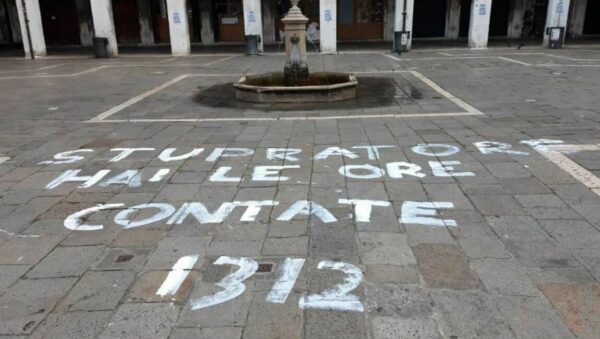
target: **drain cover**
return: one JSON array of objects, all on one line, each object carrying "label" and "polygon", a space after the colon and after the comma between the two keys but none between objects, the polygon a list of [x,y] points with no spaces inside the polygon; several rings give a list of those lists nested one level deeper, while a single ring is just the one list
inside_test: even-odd
[{"label": "drain cover", "polygon": [[128,255],[121,255],[116,258],[115,262],[117,263],[121,263],[131,261],[129,260],[133,259],[134,255],[130,255],[130,254]]},{"label": "drain cover", "polygon": [[272,272],[273,264],[269,263],[262,263],[258,265],[257,273],[267,273]]}]

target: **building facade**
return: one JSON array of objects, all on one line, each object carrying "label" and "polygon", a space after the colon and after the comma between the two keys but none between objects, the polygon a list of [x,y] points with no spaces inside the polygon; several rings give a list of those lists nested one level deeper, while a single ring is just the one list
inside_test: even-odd
[{"label": "building facade", "polygon": [[[193,44],[208,45],[234,43],[243,43],[246,35],[259,35],[261,51],[265,44],[274,44],[281,40],[282,20],[290,6],[289,0],[0,0],[0,44],[22,44],[26,55],[46,55],[46,46],[65,45],[92,46],[94,36],[108,38],[110,54],[117,55],[119,46],[130,45],[148,46],[170,44],[173,55],[189,55]],[[300,4],[312,27],[314,40],[319,40],[321,53],[335,53],[339,41],[393,41],[396,31],[411,31],[408,45],[412,44],[412,39],[465,40],[471,48],[486,48],[489,37],[500,37],[508,39],[539,39],[548,44],[547,27],[565,27],[567,38],[574,39],[587,35],[600,35],[600,1],[586,0],[302,0]]]}]

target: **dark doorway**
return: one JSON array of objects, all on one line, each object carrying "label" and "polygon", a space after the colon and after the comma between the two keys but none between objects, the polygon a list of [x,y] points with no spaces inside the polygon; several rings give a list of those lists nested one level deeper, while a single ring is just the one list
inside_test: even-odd
[{"label": "dark doorway", "polygon": [[0,44],[8,43],[12,43],[13,41],[9,11],[8,5],[5,0],[0,0]]},{"label": "dark doorway", "polygon": [[75,0],[39,0],[40,8],[44,33],[44,37],[47,45],[80,45],[79,24]]},{"label": "dark doorway", "polygon": [[586,16],[584,24],[584,28],[583,35],[600,35],[600,1],[596,0],[588,0],[586,12]]},{"label": "dark doorway", "polygon": [[167,9],[165,0],[151,0],[151,9],[153,25],[154,34],[156,43],[169,43],[170,41],[168,21],[167,13]]},{"label": "dark doorway", "polygon": [[460,21],[459,30],[459,37],[468,37],[469,32],[470,18],[471,8],[472,4],[472,0],[462,0],[461,3]]},{"label": "dark doorway", "polygon": [[137,4],[137,0],[112,0],[114,20],[118,44],[136,44],[140,42],[140,30]]},{"label": "dark doorway", "polygon": [[508,21],[510,9],[510,1],[506,0],[499,1],[495,0],[497,1],[492,1],[492,7],[490,21],[489,36],[501,37],[505,37],[507,35],[508,27]]},{"label": "dark doorway", "polygon": [[447,2],[446,0],[417,0],[414,4],[413,37],[417,38],[422,37],[443,37],[445,33],[446,12]]},{"label": "dark doorway", "polygon": [[533,12],[533,18],[532,29],[529,38],[540,39],[544,38],[546,21],[548,6],[548,0],[536,0],[534,5]]}]

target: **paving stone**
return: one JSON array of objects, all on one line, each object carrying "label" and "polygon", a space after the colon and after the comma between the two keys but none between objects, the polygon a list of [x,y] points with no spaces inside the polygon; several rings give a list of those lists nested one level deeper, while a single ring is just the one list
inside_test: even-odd
[{"label": "paving stone", "polygon": [[568,205],[589,222],[597,228],[600,228],[600,211],[597,207],[600,200],[600,197],[582,185],[552,185],[551,187],[556,194]]},{"label": "paving stone", "polygon": [[116,271],[112,272],[86,272],[57,308],[66,311],[87,311],[110,310],[115,309],[134,278],[134,274],[126,271]]},{"label": "paving stone", "polygon": [[518,163],[512,162],[497,162],[493,163],[486,163],[485,166],[495,177],[502,178],[520,178],[531,177],[531,175],[527,169],[522,165]]},{"label": "paving stone", "polygon": [[414,247],[414,251],[420,271],[428,287],[435,288],[442,288],[460,290],[479,288],[479,280],[476,274],[470,269],[466,259],[459,247],[455,245],[437,244],[421,244]]},{"label": "paving stone", "polygon": [[306,236],[308,233],[308,223],[300,221],[291,221],[289,222],[272,222],[270,225],[268,235],[269,238],[280,238],[295,237]]},{"label": "paving stone", "polygon": [[509,195],[484,195],[476,196],[474,195],[469,197],[475,206],[483,215],[487,216],[496,215],[503,216],[526,215],[529,213],[520,205],[516,199]]},{"label": "paving stone", "polygon": [[78,231],[76,230],[72,232],[61,242],[61,246],[81,246],[104,245],[108,245],[112,243],[114,239],[119,233],[121,231],[120,227],[109,226],[102,229],[103,230],[93,231]]},{"label": "paving stone", "polygon": [[134,230],[122,230],[112,242],[111,246],[118,247],[135,247],[148,248],[155,247],[158,242],[164,237],[164,232],[160,230],[132,229]]},{"label": "paving stone", "polygon": [[396,203],[402,203],[405,201],[427,201],[428,197],[424,189],[422,184],[418,182],[404,182],[388,181],[384,183],[386,188],[389,195],[390,200]]},{"label": "paving stone", "polygon": [[[201,280],[197,280],[186,305],[183,308],[177,323],[177,327],[234,327],[245,326],[247,322],[248,314],[252,301],[254,287],[252,281],[245,281],[246,290],[239,296],[226,302],[206,308],[195,310],[191,310],[191,306],[196,299],[216,293],[222,289],[213,283],[209,283]],[[234,273],[230,270],[221,276],[221,280],[227,274]],[[237,271],[237,267],[232,269]]]},{"label": "paving stone", "polygon": [[528,268],[523,268],[524,272],[528,275],[530,279],[534,284],[555,283],[583,283],[594,282],[595,280],[591,273],[584,267],[545,267],[539,268],[532,267]]},{"label": "paving stone", "polygon": [[420,282],[420,277],[416,265],[405,265],[401,266],[393,265],[366,265],[365,276],[367,281],[378,283],[387,283],[410,284],[415,284]]},{"label": "paving stone", "polygon": [[555,240],[548,235],[535,220],[530,217],[522,216],[503,216],[501,217],[491,217],[487,218],[489,224],[505,245],[508,251],[512,253],[522,266],[527,267],[554,267],[577,266],[580,264],[570,254],[556,244]]},{"label": "paving stone", "polygon": [[539,298],[533,298],[514,296],[503,296],[495,298],[498,306],[511,328],[515,333],[517,338],[531,338],[535,337],[552,338],[574,338],[573,334],[568,329],[548,302]]},{"label": "paving stone", "polygon": [[363,232],[358,234],[357,241],[362,262],[365,264],[378,265],[412,265],[417,263],[411,249],[408,244],[406,235],[395,233],[385,233]]},{"label": "paving stone", "polygon": [[488,292],[506,295],[519,296],[537,296],[538,292],[529,279],[521,269],[516,261],[508,259],[493,259],[488,259],[471,260],[470,265],[477,274]]},{"label": "paving stone", "polygon": [[148,256],[149,250],[141,248],[110,248],[94,267],[95,270],[111,271],[118,270],[139,271],[145,263]]},{"label": "paving stone", "polygon": [[448,230],[452,228],[440,227],[429,227],[422,225],[405,224],[404,226],[408,239],[409,244],[414,247],[419,244],[424,243],[455,244],[455,241]]},{"label": "paving stone", "polygon": [[163,303],[149,303],[147,304],[122,304],[110,320],[109,324],[102,333],[99,338],[146,338],[167,338],[176,321],[178,313],[178,309],[171,304]]},{"label": "paving stone", "polygon": [[175,295],[160,296],[156,294],[160,288],[170,272],[171,271],[150,271],[144,273],[137,278],[127,297],[127,302],[133,303],[136,302],[171,302],[184,303],[189,295],[199,274],[198,271],[190,271],[188,275],[180,286]]},{"label": "paving stone", "polygon": [[532,194],[530,195],[516,195],[515,197],[529,212],[535,219],[579,219],[580,217],[576,212],[571,209],[555,195],[551,194]]},{"label": "paving stone", "polygon": [[30,334],[48,314],[75,283],[77,279],[73,278],[52,278],[50,279],[21,279],[0,297],[0,334]]},{"label": "paving stone", "polygon": [[13,233],[17,233],[26,227],[40,215],[52,207],[52,206],[60,201],[61,197],[43,197],[39,198],[35,198],[27,203],[19,207],[7,217],[3,219],[3,230]]},{"label": "paving stone", "polygon": [[18,238],[12,238],[1,246],[0,247],[0,264],[15,265],[35,265],[51,251],[62,239],[62,237],[54,236],[42,236],[38,237]]},{"label": "paving stone", "polygon": [[437,323],[432,319],[412,319],[392,317],[376,317],[372,319],[372,323],[373,339],[379,339],[412,338],[443,338],[439,332]]},{"label": "paving stone", "polygon": [[505,248],[503,243],[498,238],[492,229],[488,225],[483,222],[475,221],[469,221],[463,222],[457,221],[459,226],[450,229],[451,234],[457,239],[466,256],[470,258],[509,258],[510,255]]},{"label": "paving stone", "polygon": [[468,195],[492,195],[511,194],[508,190],[501,185],[497,184],[466,184],[464,183],[460,185],[463,192]]},{"label": "paving stone", "polygon": [[433,201],[448,201],[453,203],[455,209],[473,209],[474,207],[464,194],[457,184],[425,184],[424,187],[427,192],[429,196],[428,200]]},{"label": "paving stone", "polygon": [[569,327],[569,329],[579,337],[591,338],[600,336],[600,319],[597,314],[600,314],[600,301],[598,297],[600,293],[600,287],[597,283],[589,284],[577,284],[558,283],[554,284],[543,284],[539,287],[554,308],[559,314],[564,323]]},{"label": "paving stone", "polygon": [[446,337],[467,338],[514,338],[514,334],[511,330],[506,320],[497,307],[495,302],[489,295],[479,292],[455,291],[442,290],[430,292],[433,298],[440,317],[438,321],[442,332]]},{"label": "paving stone", "polygon": [[96,262],[105,249],[101,246],[83,246],[81,247],[57,247],[51,252],[27,274],[27,278],[69,277],[67,276],[80,276]]},{"label": "paving stone", "polygon": [[155,251],[150,255],[144,268],[145,271],[150,270],[169,270],[179,258],[189,255],[199,255],[201,258],[206,252],[212,239],[209,237],[178,237],[174,238],[165,238],[160,241]]},{"label": "paving stone", "polygon": [[197,328],[174,328],[169,337],[169,339],[210,339],[214,338],[225,339],[240,339],[242,336],[242,328],[230,327],[215,327],[211,328],[205,328],[201,329]]},{"label": "paving stone", "polygon": [[368,338],[368,330],[364,314],[355,312],[333,312],[325,310],[311,310],[306,312],[305,329],[304,336],[308,338],[329,338],[333,339],[338,338]]},{"label": "paving stone", "polygon": [[267,238],[264,243],[262,250],[262,254],[266,256],[306,256],[308,252],[308,237],[297,237],[295,238]]},{"label": "paving stone", "polygon": [[0,265],[0,272],[3,272],[0,275],[0,294],[4,292],[8,288],[12,285],[32,267],[28,265]]},{"label": "paving stone", "polygon": [[43,338],[74,338],[88,339],[97,338],[109,321],[112,313],[111,311],[96,311],[94,312],[84,312],[54,313],[49,314],[47,318],[43,321],[30,338],[42,339]]},{"label": "paving stone", "polygon": [[269,226],[261,223],[250,223],[242,222],[240,223],[229,223],[216,225],[213,231],[208,234],[215,234],[215,241],[230,241],[234,242],[239,241],[261,241],[266,237]]},{"label": "paving stone", "polygon": [[423,319],[432,316],[434,311],[433,306],[433,301],[426,290],[420,287],[392,284],[379,284],[367,283],[365,286],[365,306],[369,313],[378,316],[390,316],[408,318],[416,318]]},{"label": "paving stone", "polygon": [[253,339],[270,338],[301,338],[303,331],[303,311],[298,306],[299,294],[291,294],[284,304],[279,304],[269,303],[265,301],[267,293],[256,293],[249,311],[247,323],[243,333],[243,338]]},{"label": "paving stone", "polygon": [[235,256],[250,257],[255,257],[260,256],[261,250],[263,245],[263,241],[213,241],[207,250],[207,254],[212,256],[219,255]]}]

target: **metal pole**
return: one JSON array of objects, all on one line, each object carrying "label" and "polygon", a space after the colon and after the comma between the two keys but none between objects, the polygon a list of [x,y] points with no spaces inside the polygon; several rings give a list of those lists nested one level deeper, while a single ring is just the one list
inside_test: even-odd
[{"label": "metal pole", "polygon": [[35,59],[32,42],[30,29],[29,24],[29,20],[26,7],[26,4],[25,0],[21,0],[23,11],[23,15],[25,23],[25,28],[29,47],[30,57],[33,61]]},{"label": "metal pole", "polygon": [[402,14],[403,18],[402,27],[402,31],[406,31],[406,27],[407,9],[407,0],[404,0],[403,3],[403,12]]}]

